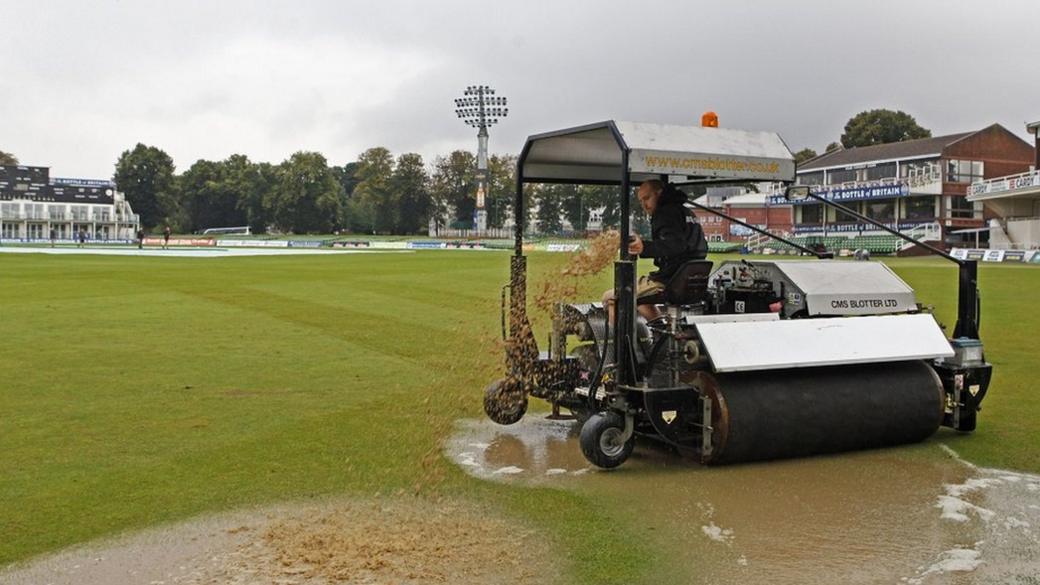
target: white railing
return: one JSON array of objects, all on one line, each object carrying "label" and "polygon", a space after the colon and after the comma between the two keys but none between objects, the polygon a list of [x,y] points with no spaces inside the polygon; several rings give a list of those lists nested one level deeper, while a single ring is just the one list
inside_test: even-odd
[{"label": "white railing", "polygon": [[473,229],[468,229],[446,228],[443,227],[436,230],[430,230],[428,236],[438,238],[482,238],[505,239],[512,238],[515,234],[513,228],[490,228],[480,231]]},{"label": "white railing", "polygon": [[906,230],[901,230],[901,233],[919,240],[941,240],[942,235],[941,226],[937,223],[925,223]]},{"label": "white railing", "polygon": [[[899,230],[905,235],[921,241],[942,241],[942,233],[941,226],[937,223],[929,223],[927,224],[922,224],[906,230]],[[904,250],[916,246],[912,242],[901,241],[899,249]]]},{"label": "white railing", "polygon": [[746,238],[746,244],[747,248],[753,250],[761,247],[765,243],[772,240],[766,236],[762,234],[757,233],[753,233]]},{"label": "white railing", "polygon": [[931,167],[925,172],[921,172],[913,174],[905,178],[911,188],[918,188],[938,182],[942,182],[942,174],[941,169],[937,166]]},{"label": "white railing", "polygon": [[202,235],[213,235],[211,234],[220,235],[251,235],[251,230],[250,226],[239,226],[235,227],[220,227],[203,229]]},{"label": "white railing", "polygon": [[[910,189],[921,188],[925,186],[942,182],[941,170],[936,167],[922,172],[918,172],[906,177],[890,177],[873,180],[857,181],[850,181],[841,183],[824,185],[810,185],[811,191],[815,194],[825,197],[831,192],[861,189],[868,189],[885,187],[906,186]],[[770,187],[769,194],[775,197],[783,196],[786,187],[781,183],[773,183]]]},{"label": "white railing", "polygon": [[1040,169],[1032,171],[972,183],[968,189],[968,196],[970,201],[974,197],[985,195],[995,194],[1040,187]]},{"label": "white railing", "polygon": [[[749,250],[753,250],[761,248],[766,245],[772,243],[779,243],[779,241],[772,237],[755,232],[748,236],[746,240],[746,245]],[[790,232],[783,231],[785,232],[776,232],[776,235],[790,240],[793,236]]]}]

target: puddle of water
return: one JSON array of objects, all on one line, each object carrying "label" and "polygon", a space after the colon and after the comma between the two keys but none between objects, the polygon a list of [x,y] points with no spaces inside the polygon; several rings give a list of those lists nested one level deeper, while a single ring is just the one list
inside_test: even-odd
[{"label": "puddle of water", "polygon": [[580,452],[573,423],[529,417],[507,428],[485,421],[462,421],[446,447],[449,457],[474,476],[495,481],[541,484],[548,482],[574,489],[592,490],[608,498],[604,504],[634,506],[646,519],[646,528],[680,567],[687,567],[697,581],[712,583],[821,583],[933,585],[939,583],[1040,583],[1040,476],[973,467],[932,444],[786,461],[709,468],[684,460],[665,449],[640,445],[631,459],[617,471],[603,472],[589,467]]},{"label": "puddle of water", "polygon": [[537,417],[528,417],[517,424],[509,426],[500,426],[488,421],[465,420],[458,423],[458,431],[449,441],[447,451],[452,459],[469,473],[483,479],[540,482],[549,479],[559,481],[564,478],[583,474],[591,468],[577,446],[577,430],[572,421],[554,421]]}]

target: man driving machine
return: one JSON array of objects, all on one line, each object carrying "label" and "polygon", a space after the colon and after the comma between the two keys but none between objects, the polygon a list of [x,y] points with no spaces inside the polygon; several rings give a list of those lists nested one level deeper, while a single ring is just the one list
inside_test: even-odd
[{"label": "man driving machine", "polygon": [[[705,259],[708,249],[703,231],[692,212],[684,207],[688,195],[669,184],[655,179],[643,182],[638,189],[638,198],[643,209],[651,218],[651,240],[645,242],[637,235],[631,236],[628,249],[630,254],[643,258],[653,258],[657,270],[639,278],[635,293],[638,313],[649,323],[663,317],[654,304],[645,301],[656,297],[679,268],[688,261]],[[615,306],[614,292],[611,288],[603,294],[603,302],[607,306],[609,319],[613,323]]]}]

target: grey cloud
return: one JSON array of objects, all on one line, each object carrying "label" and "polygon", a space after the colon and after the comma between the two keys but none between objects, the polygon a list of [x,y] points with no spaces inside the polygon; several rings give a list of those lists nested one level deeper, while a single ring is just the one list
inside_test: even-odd
[{"label": "grey cloud", "polygon": [[168,149],[181,169],[200,157],[219,158],[241,151],[255,159],[279,161],[298,149],[320,150],[337,164],[352,159],[368,146],[385,145],[395,152],[418,151],[428,158],[453,148],[473,148],[473,131],[455,120],[452,101],[467,84],[488,82],[510,98],[510,117],[492,131],[492,150],[515,153],[529,133],[609,118],[696,124],[702,110],[716,110],[724,126],[778,130],[792,148],[820,148],[838,137],[846,119],[865,108],[892,107],[908,111],[936,133],[960,131],[999,121],[1019,133],[1024,120],[1040,118],[1040,82],[1034,72],[1035,40],[1027,25],[1040,21],[1040,3],[1030,0],[997,3],[877,0],[870,2],[523,2],[173,2],[0,2],[5,21],[23,23],[7,30],[5,76],[0,77],[0,104],[6,116],[0,146],[28,163],[51,165],[57,174],[107,176],[118,153],[141,140]]}]

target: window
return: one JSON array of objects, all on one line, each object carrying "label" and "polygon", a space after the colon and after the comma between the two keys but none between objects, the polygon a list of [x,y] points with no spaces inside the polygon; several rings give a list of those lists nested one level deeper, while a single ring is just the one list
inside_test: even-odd
[{"label": "window", "polygon": [[833,185],[856,181],[856,170],[852,169],[848,169],[844,170],[836,170],[828,172],[828,184]]},{"label": "window", "polygon": [[935,196],[929,196],[927,197],[909,197],[904,199],[904,218],[908,220],[920,221],[927,220],[934,220],[936,216],[935,209]]},{"label": "window", "polygon": [[813,204],[811,205],[801,205],[795,208],[800,211],[800,223],[804,224],[817,225],[822,223],[822,204]]},{"label": "window", "polygon": [[896,164],[894,163],[884,163],[865,169],[865,180],[871,181],[889,178],[894,178],[896,175]]},{"label": "window", "polygon": [[[857,222],[860,220],[854,216],[845,213],[839,210],[835,209],[834,210],[833,222],[838,223],[852,223]],[[855,211],[859,211],[855,208],[858,206],[854,203],[846,205],[850,208]]]},{"label": "window", "polygon": [[946,160],[946,167],[947,182],[962,183],[969,183],[983,179],[983,161]]},{"label": "window", "polygon": [[895,220],[896,199],[884,199],[864,202],[865,214],[870,218],[883,223],[889,223]]},{"label": "window", "polygon": [[48,208],[49,218],[52,220],[61,220],[65,218],[65,205],[49,205]]},{"label": "window", "polygon": [[973,218],[975,213],[975,207],[974,203],[968,201],[966,197],[960,196],[952,196],[948,198],[949,208],[949,212],[948,216],[952,218]]},{"label": "window", "polygon": [[823,171],[818,171],[818,172],[799,174],[797,177],[797,183],[803,185],[822,185],[824,181]]}]

